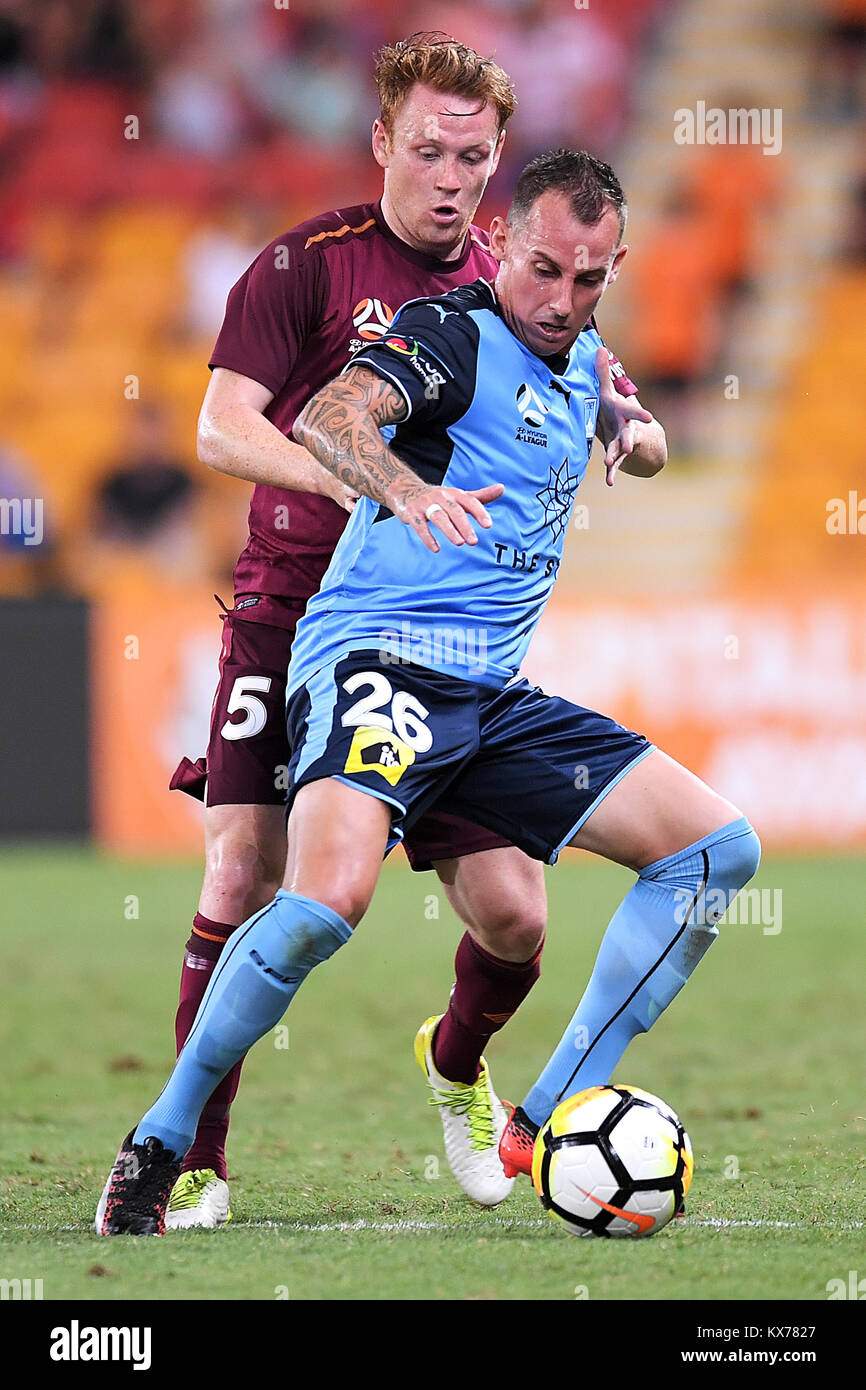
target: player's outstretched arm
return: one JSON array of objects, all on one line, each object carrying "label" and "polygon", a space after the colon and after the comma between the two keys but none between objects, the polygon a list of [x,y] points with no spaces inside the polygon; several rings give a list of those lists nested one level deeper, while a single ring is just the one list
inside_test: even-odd
[{"label": "player's outstretched arm", "polygon": [[663,468],[667,460],[667,446],[664,430],[657,420],[633,397],[624,397],[617,392],[612,382],[607,348],[601,347],[596,356],[596,369],[599,381],[600,398],[597,433],[605,447],[606,483],[613,487],[617,470],[639,477],[651,477]]},{"label": "player's outstretched arm", "polygon": [[357,496],[317,462],[306,449],[288,438],[265,417],[264,413],[273,398],[273,393],[260,383],[225,368],[214,368],[198,420],[197,447],[199,460],[214,470],[253,483],[328,496],[350,511]]},{"label": "player's outstretched arm", "polygon": [[348,488],[363,494],[385,506],[416,532],[427,548],[435,553],[440,548],[430,529],[434,525],[453,545],[478,542],[469,518],[488,528],[492,521],[483,504],[500,496],[505,489],[500,483],[469,491],[427,484],[388,448],[379,430],[384,426],[401,422],[408,413],[405,399],[394,385],[360,363],[324,387],[308,402],[294,424],[294,437]]}]

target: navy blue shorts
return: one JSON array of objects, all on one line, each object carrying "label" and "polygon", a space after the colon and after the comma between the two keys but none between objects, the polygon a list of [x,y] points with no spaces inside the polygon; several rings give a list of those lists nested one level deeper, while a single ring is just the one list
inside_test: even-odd
[{"label": "navy blue shorts", "polygon": [[392,808],[392,848],[431,807],[471,820],[505,837],[534,858],[552,863],[610,789],[654,745],[609,718],[517,680],[500,690],[483,687],[421,666],[383,663],[380,650],[357,651],[320,671],[290,696],[287,707],[288,738],[291,750],[289,808],[300,787],[330,776],[389,803]]}]

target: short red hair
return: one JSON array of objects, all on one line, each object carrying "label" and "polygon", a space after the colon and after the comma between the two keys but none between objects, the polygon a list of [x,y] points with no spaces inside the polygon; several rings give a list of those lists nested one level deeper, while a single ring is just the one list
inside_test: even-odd
[{"label": "short red hair", "polygon": [[498,64],[439,31],[415,33],[405,40],[383,47],[377,55],[374,76],[379,96],[383,123],[390,136],[397,111],[414,85],[423,84],[443,93],[453,93],[485,104],[489,102],[497,109],[500,132],[516,109],[516,95],[508,75]]}]

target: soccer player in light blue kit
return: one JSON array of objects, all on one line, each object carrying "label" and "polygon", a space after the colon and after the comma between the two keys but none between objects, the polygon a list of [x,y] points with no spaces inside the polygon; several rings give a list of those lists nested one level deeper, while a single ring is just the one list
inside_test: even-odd
[{"label": "soccer player in light blue kit", "polygon": [[[620,469],[647,478],[664,466],[666,449],[662,428],[640,407],[615,402],[605,351],[590,317],[624,262],[625,197],[611,168],[584,152],[558,151],[534,160],[522,174],[506,221],[495,219],[490,242],[501,267],[493,287],[484,281],[403,306],[386,337],[360,350],[343,375],[312,397],[295,424],[295,435],[322,464],[363,495],[297,632],[289,674],[287,718],[292,756],[287,868],[282,891],[230,937],[179,1060],[161,1095],[122,1145],[100,1205],[102,1233],[160,1233],[168,1193],[195,1132],[199,1110],[223,1074],[280,1019],[306,975],[348,940],[370,902],[384,854],[433,802],[505,835],[532,856],[553,864],[565,845],[587,849],[633,869],[638,878],[608,925],[588,987],[558,1048],[505,1131],[500,1152],[506,1170],[527,1171],[534,1134],[562,1098],[608,1080],[632,1037],[650,1027],[675,996],[718,933],[714,921],[758,867],[760,842],[738,810],[646,740],[607,717],[531,687],[517,672],[554,583],[573,498],[585,471],[599,413],[618,424],[605,456],[609,484]],[[431,1040],[422,1027],[415,1046],[422,1065]]]}]

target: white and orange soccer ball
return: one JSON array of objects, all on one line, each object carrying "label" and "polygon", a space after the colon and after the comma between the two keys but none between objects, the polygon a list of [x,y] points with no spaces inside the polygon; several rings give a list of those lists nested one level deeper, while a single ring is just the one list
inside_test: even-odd
[{"label": "white and orange soccer ball", "polygon": [[561,1221],[570,1234],[584,1237],[639,1238],[655,1234],[674,1217],[690,1187],[694,1166],[691,1141],[676,1113],[663,1100],[634,1086],[619,1084],[589,1088],[562,1102],[538,1134],[533,1152],[532,1181],[546,1210]]}]

